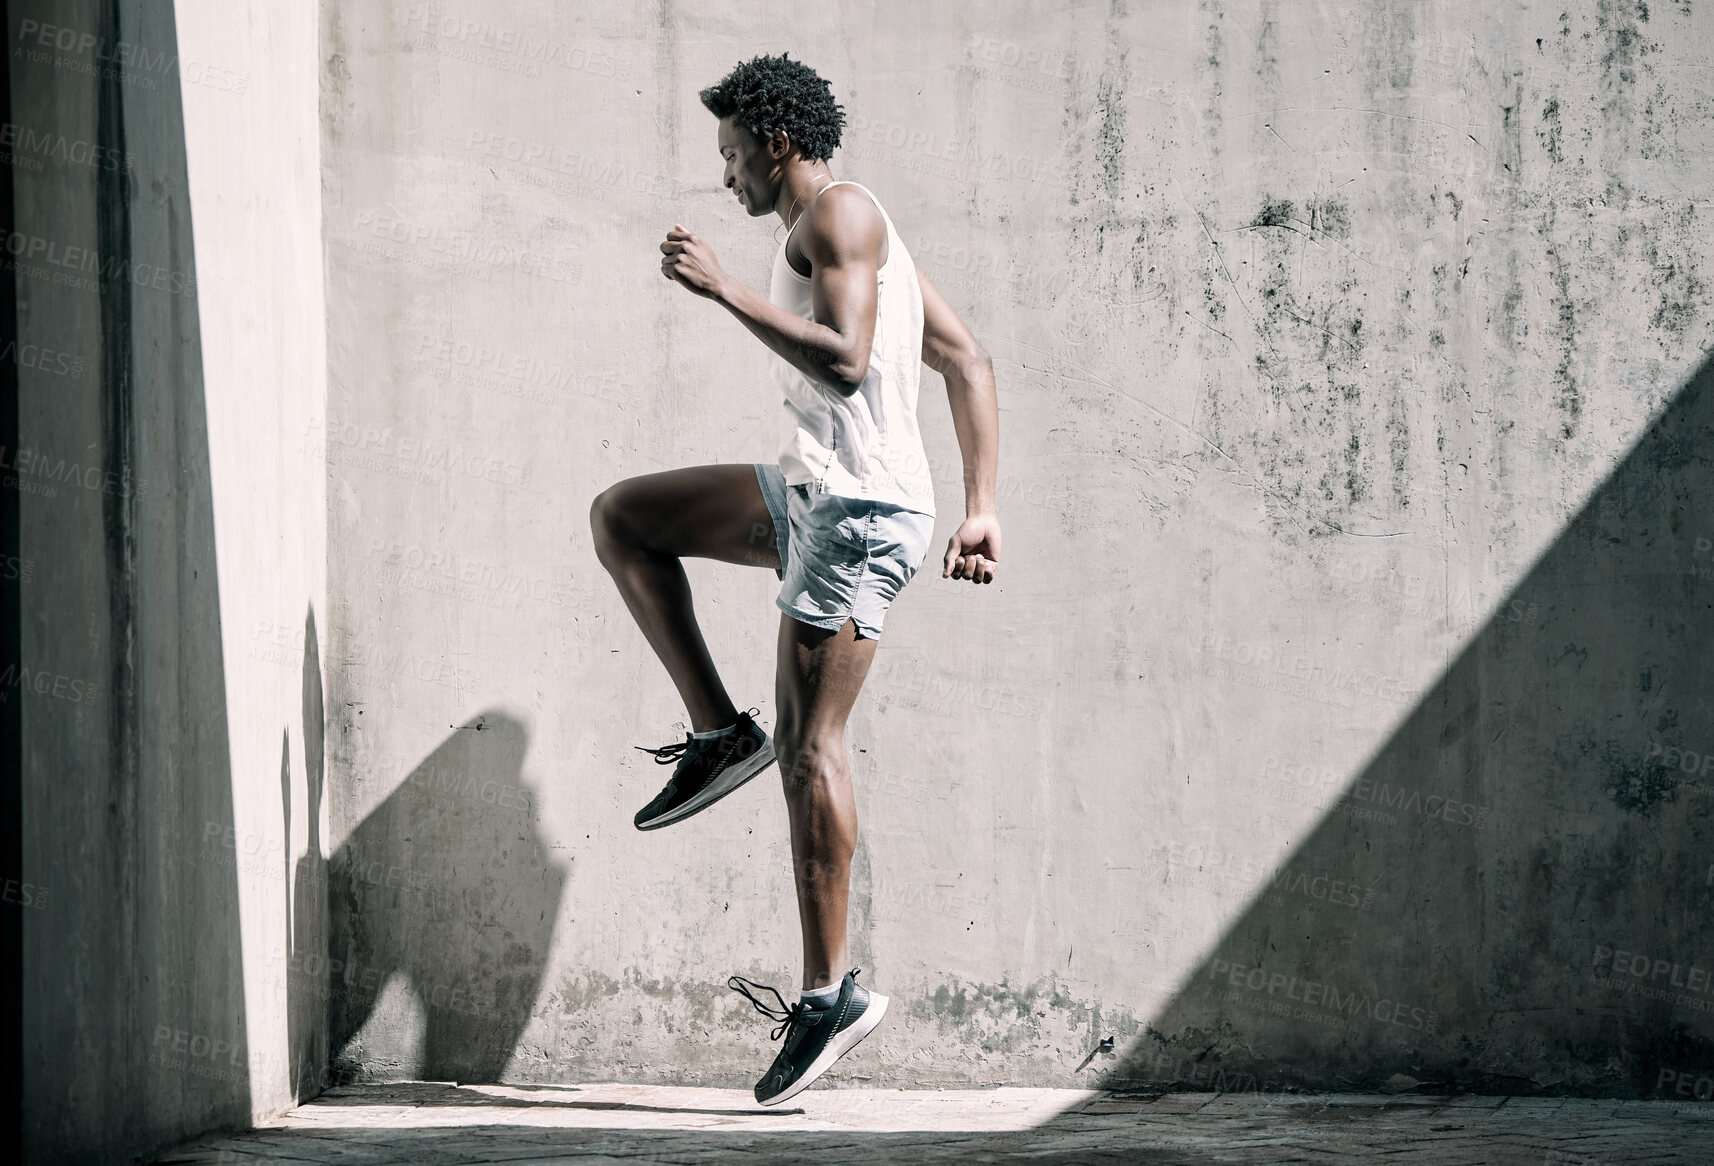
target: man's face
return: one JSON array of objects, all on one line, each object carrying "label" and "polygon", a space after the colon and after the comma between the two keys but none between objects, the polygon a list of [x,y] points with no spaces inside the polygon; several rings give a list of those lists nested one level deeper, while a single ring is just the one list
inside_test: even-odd
[{"label": "man's face", "polygon": [[778,160],[773,157],[768,142],[761,141],[729,117],[718,121],[717,143],[724,162],[723,185],[732,191],[751,217],[762,217],[774,211],[780,180]]}]

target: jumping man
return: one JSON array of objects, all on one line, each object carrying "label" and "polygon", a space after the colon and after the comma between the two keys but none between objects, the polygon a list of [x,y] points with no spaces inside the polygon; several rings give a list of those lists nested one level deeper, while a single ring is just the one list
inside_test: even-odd
[{"label": "jumping man", "polygon": [[[889,217],[866,187],[834,179],[826,161],[839,144],[845,117],[824,78],[785,55],[746,61],[699,97],[716,119],[724,183],[753,218],[777,214],[785,230],[765,299],[724,271],[706,241],[676,224],[661,245],[663,276],[724,307],[781,358],[776,367],[788,425],[777,463],[698,466],[626,478],[595,497],[590,518],[598,556],[684,700],[692,727],[684,741],[649,750],[676,772],[634,821],[645,831],[697,814],[778,759],[788,811],[803,950],[802,993],[791,1006],[771,987],[776,1006],[764,1005],[740,976],[728,982],[778,1025],[785,1044],[754,1091],[762,1104],[780,1104],[803,1090],[880,1023],[888,999],[857,984],[847,958],[846,915],[856,818],[844,737],[846,722],[873,657],[887,608],[927,556],[935,512],[930,474],[915,415],[921,362],[943,374],[963,459],[967,516],[949,539],[941,577],[989,584],[997,568],[1002,536],[994,505],[999,410],[991,362],[972,334],[914,263]],[[772,567],[781,580],[774,739],[732,703],[705,646],[682,563],[684,556]]]}]

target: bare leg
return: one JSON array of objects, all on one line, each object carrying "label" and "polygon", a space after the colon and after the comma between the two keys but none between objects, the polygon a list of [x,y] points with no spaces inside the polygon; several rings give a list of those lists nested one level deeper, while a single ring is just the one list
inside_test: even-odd
[{"label": "bare leg", "polygon": [[602,492],[591,504],[590,519],[597,556],[615,582],[641,631],[667,670],[685,704],[694,731],[703,732],[731,725],[739,717],[713,662],[696,619],[689,585],[680,558],[699,557],[772,568],[780,566],[773,522],[751,464],[740,464],[691,467],[625,479]]},{"label": "bare leg", "polygon": [[838,982],[848,969],[847,912],[851,859],[856,845],[857,819],[844,736],[846,723],[874,655],[877,641],[856,636],[854,623],[848,620],[836,634],[804,624],[782,614],[776,686],[779,719],[774,738],[787,803],[803,945],[803,987],[810,990]]}]

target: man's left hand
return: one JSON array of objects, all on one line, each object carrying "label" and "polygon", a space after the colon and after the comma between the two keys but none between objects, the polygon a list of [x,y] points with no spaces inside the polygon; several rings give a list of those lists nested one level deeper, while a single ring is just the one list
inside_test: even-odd
[{"label": "man's left hand", "polygon": [[976,583],[991,583],[997,570],[1000,551],[1001,533],[998,518],[991,514],[980,514],[966,518],[951,538],[943,562],[943,578],[967,579]]},{"label": "man's left hand", "polygon": [[675,224],[660,247],[663,257],[661,264],[664,277],[674,280],[696,294],[708,298],[715,298],[728,277],[720,265],[711,247],[694,234]]}]

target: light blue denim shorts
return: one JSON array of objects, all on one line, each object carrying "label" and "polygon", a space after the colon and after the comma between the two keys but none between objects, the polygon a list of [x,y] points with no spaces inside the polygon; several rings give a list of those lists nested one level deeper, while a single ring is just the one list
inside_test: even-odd
[{"label": "light blue denim shorts", "polygon": [[759,483],[773,520],[782,567],[775,572],[784,582],[775,604],[794,620],[835,632],[850,618],[861,636],[879,638],[887,608],[921,566],[933,536],[934,516],[888,502],[812,492],[809,485],[788,485],[777,463],[754,463]]}]

